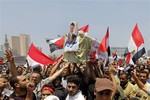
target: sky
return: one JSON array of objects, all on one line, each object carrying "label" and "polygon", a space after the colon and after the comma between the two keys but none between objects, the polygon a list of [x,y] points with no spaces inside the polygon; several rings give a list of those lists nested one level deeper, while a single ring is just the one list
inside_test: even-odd
[{"label": "sky", "polygon": [[42,48],[43,53],[48,54],[50,53],[48,44],[46,43],[45,38],[55,39],[59,35],[63,36],[69,32],[69,26],[71,21],[77,21],[79,27],[85,26],[85,25],[89,24],[89,30],[88,35],[101,41],[104,36],[106,32],[107,26],[111,30],[109,31],[110,35],[109,41],[110,47],[126,47],[134,27],[138,22],[138,26],[144,38],[145,42],[145,46],[146,50],[150,49],[150,0],[0,0],[0,45],[4,43],[5,34],[7,34],[8,38],[12,36],[19,36],[20,33],[29,34],[32,42],[38,47]]}]

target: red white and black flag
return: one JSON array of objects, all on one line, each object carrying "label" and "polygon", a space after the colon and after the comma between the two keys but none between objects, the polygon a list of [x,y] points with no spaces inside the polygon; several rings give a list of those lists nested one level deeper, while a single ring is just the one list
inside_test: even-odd
[{"label": "red white and black flag", "polygon": [[61,37],[61,38],[50,40],[50,45],[49,43],[50,49],[50,51],[51,53],[55,51],[55,50],[62,49],[64,44],[65,39],[63,38],[65,37]]},{"label": "red white and black flag", "polygon": [[108,60],[109,55],[110,57],[110,52],[109,39],[109,28],[107,28],[107,31],[102,41],[101,42],[99,47],[99,51],[98,58],[104,59],[105,61],[105,66]]},{"label": "red white and black flag", "polygon": [[86,37],[88,35],[89,25],[85,25],[87,26],[84,26],[79,29],[78,28],[78,33],[81,33],[85,35]]},{"label": "red white and black flag", "polygon": [[38,64],[43,65],[47,65],[55,63],[53,62],[55,61],[43,53],[37,48],[35,47],[33,43],[32,43],[28,52],[27,59],[30,66],[33,66]]},{"label": "red white and black flag", "polygon": [[[143,47],[144,43],[144,39],[139,29],[137,23],[136,26],[135,26],[130,38],[127,49],[128,51],[128,57],[127,55],[129,63],[131,64],[135,64],[137,60],[141,57],[142,57],[143,53],[144,55],[146,51],[145,50],[144,45]],[[129,59],[130,56],[130,61]]]}]

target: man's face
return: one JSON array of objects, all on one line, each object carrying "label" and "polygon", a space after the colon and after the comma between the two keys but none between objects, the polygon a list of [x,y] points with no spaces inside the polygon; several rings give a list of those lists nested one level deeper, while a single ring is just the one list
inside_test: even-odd
[{"label": "man's face", "polygon": [[41,80],[41,78],[39,74],[37,73],[32,73],[31,78],[30,76],[30,80],[32,83],[33,81],[36,86]]},{"label": "man's face", "polygon": [[62,73],[62,76],[68,76],[68,68],[65,68]]},{"label": "man's face", "polygon": [[18,74],[22,74],[23,72],[23,68],[19,67],[17,70]]},{"label": "man's face", "polygon": [[71,96],[75,95],[78,91],[79,85],[78,87],[75,83],[71,82],[68,82],[67,84],[67,88],[70,96]]},{"label": "man's face", "polygon": [[6,87],[8,84],[8,80],[4,78],[0,78],[0,82],[4,83],[3,88],[7,88]]},{"label": "man's face", "polygon": [[94,94],[96,95],[96,100],[111,100],[112,92],[111,90],[105,90],[98,92],[97,93],[96,89]]},{"label": "man's face", "polygon": [[145,84],[148,78],[146,73],[140,73],[139,75],[139,79]]},{"label": "man's face", "polygon": [[60,78],[56,78],[53,82],[53,85],[56,87],[60,85],[61,83],[61,79]]},{"label": "man's face", "polygon": [[119,76],[120,82],[121,87],[125,86],[128,82],[127,76],[123,74],[124,75],[121,75]]},{"label": "man's face", "polygon": [[48,90],[42,90],[42,100],[44,100],[47,96],[52,95],[54,94]]},{"label": "man's face", "polygon": [[18,80],[19,80],[18,85],[19,83],[19,88],[23,89],[27,89],[27,85],[29,82],[26,78],[25,76],[17,76]]},{"label": "man's face", "polygon": [[70,32],[73,33],[75,28],[75,26],[74,25],[70,25]]}]

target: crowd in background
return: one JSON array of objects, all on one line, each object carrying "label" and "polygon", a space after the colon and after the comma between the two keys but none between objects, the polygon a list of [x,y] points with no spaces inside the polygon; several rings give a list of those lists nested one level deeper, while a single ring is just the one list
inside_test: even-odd
[{"label": "crowd in background", "polygon": [[11,51],[6,51],[5,55],[8,62],[8,67],[0,67],[0,100],[150,100],[150,58],[147,58],[145,61],[141,60],[137,61],[137,64],[133,65],[126,63],[118,64],[118,60],[112,60],[104,67],[104,61],[99,59],[94,62],[89,61],[82,63],[72,63],[63,61],[63,57],[56,62],[55,64],[46,66],[42,66],[38,64],[37,65],[24,67],[24,65],[16,66]]}]

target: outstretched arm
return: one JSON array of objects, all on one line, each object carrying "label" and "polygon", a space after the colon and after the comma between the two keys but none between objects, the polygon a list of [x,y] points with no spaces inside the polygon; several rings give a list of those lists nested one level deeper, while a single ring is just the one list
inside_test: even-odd
[{"label": "outstretched arm", "polygon": [[55,79],[59,76],[60,76],[60,75],[63,71],[63,70],[69,66],[69,63],[66,63],[61,69],[56,72],[51,76],[48,78],[52,81]]},{"label": "outstretched arm", "polygon": [[137,76],[135,71],[132,71],[132,75],[139,88],[140,88],[144,91],[150,95],[150,89],[146,88],[145,86],[142,82],[141,80],[140,82],[140,80]]},{"label": "outstretched arm", "polygon": [[62,60],[62,59],[61,57],[58,61],[53,67],[51,71],[49,76],[52,76],[56,71]]},{"label": "outstretched arm", "polygon": [[12,52],[10,51],[6,51],[5,55],[7,60],[8,60],[9,64],[9,68],[11,75],[13,75],[17,73],[16,65],[15,64]]}]

